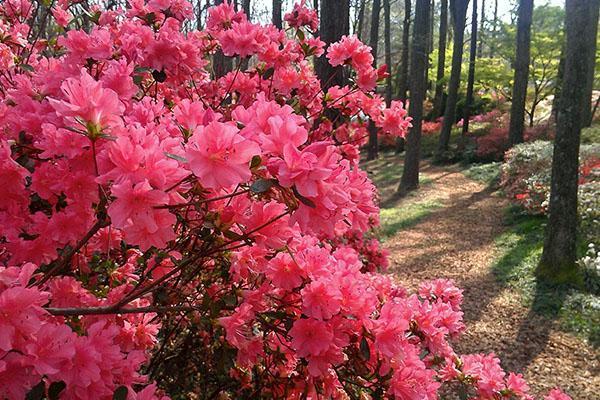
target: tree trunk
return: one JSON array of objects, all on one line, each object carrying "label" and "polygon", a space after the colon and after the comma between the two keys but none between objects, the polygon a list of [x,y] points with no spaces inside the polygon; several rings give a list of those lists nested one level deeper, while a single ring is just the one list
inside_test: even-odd
[{"label": "tree trunk", "polygon": [[466,95],[466,101],[463,116],[463,124],[461,138],[460,148],[464,149],[467,134],[469,130],[469,121],[474,100],[473,95],[477,47],[477,4],[477,0],[474,0],[472,6],[471,36],[470,43],[470,50],[469,65],[467,86]]},{"label": "tree trunk", "polygon": [[560,103],[559,116],[554,148],[551,182],[551,191],[549,207],[549,217],[542,256],[536,272],[538,276],[556,282],[572,281],[577,274],[576,262],[577,204],[580,135],[584,116],[583,107],[586,101],[586,79],[590,72],[590,63],[581,61],[590,59],[595,47],[590,45],[591,25],[598,23],[598,13],[593,10],[598,7],[598,0],[566,0],[566,57],[563,89]]},{"label": "tree trunk", "polygon": [[407,138],[407,147],[403,172],[398,190],[398,194],[402,196],[413,190],[418,189],[419,179],[419,172],[421,136],[421,131],[423,112],[423,103],[425,99],[426,91],[426,78],[424,73],[426,69],[428,60],[426,50],[429,32],[428,25],[430,14],[430,5],[429,0],[417,0],[415,7],[415,22],[413,30],[412,52],[410,73],[413,78],[411,80],[409,114],[412,118],[412,127],[409,131]]},{"label": "tree trunk", "polygon": [[398,98],[405,102],[407,97],[408,81],[409,51],[409,42],[411,18],[411,0],[404,0],[405,5],[402,40],[402,56],[399,74],[399,85]]},{"label": "tree trunk", "polygon": [[464,43],[464,32],[466,21],[466,13],[469,0],[450,0],[450,10],[452,14],[454,33],[454,42],[452,58],[452,66],[448,89],[448,94],[442,127],[440,134],[439,143],[436,156],[437,161],[441,161],[445,159],[445,154],[449,147],[450,136],[452,127],[456,121],[456,109],[460,80],[462,61]]},{"label": "tree trunk", "polygon": [[444,107],[443,106],[443,98],[444,86],[443,82],[445,71],[446,45],[448,21],[448,0],[441,0],[440,7],[441,5],[440,16],[439,38],[438,47],[438,58],[435,93],[434,98],[434,105],[433,116],[436,118],[442,115]]},{"label": "tree trunk", "polygon": [[496,49],[497,28],[498,22],[498,0],[495,0],[494,4],[493,23],[493,27],[492,38],[490,46],[490,58],[491,58],[495,57]]},{"label": "tree trunk", "polygon": [[565,59],[565,53],[566,51],[565,46],[565,42],[561,47],[561,51],[559,63],[557,72],[556,83],[554,91],[554,97],[552,105],[551,115],[556,125],[558,122],[558,113],[560,100],[562,89],[564,77]]},{"label": "tree trunk", "polygon": [[251,20],[251,9],[250,4],[251,0],[242,0],[242,9],[246,15],[249,21]]},{"label": "tree trunk", "polygon": [[430,3],[429,29],[428,37],[427,56],[427,64],[425,72],[424,71],[427,86],[427,90],[434,89],[433,83],[429,79],[429,70],[432,66],[431,59],[431,55],[433,51],[434,45],[434,10],[435,0],[431,0]]},{"label": "tree trunk", "polygon": [[[588,25],[589,32],[585,35],[588,41],[588,46],[593,50],[590,54],[589,58],[585,61],[589,63],[588,70],[588,76],[586,76],[585,97],[585,102],[583,106],[583,126],[586,127],[591,125],[592,121],[592,101],[595,71],[596,57],[596,48],[598,28],[598,23]],[[593,5],[590,11],[593,12],[592,19],[596,21],[598,20],[600,1],[596,0],[597,1],[592,1]]]},{"label": "tree trunk", "polygon": [[[373,0],[372,7],[372,14],[370,30],[370,39],[369,44],[372,49],[374,67],[377,67],[378,45],[381,4],[381,0]],[[369,140],[368,145],[367,160],[372,160],[378,157],[378,140],[377,136],[378,130],[373,121],[370,121],[368,129],[369,131]]]},{"label": "tree trunk", "polygon": [[283,28],[282,27],[282,0],[273,0],[272,3],[272,19],[273,25],[274,25],[279,29]]},{"label": "tree trunk", "polygon": [[479,40],[478,44],[477,57],[480,58],[483,56],[483,45],[485,30],[485,0],[482,0],[481,9],[481,15],[479,31]]},{"label": "tree trunk", "polygon": [[514,67],[515,71],[512,92],[512,99],[509,132],[509,138],[510,146],[523,142],[524,122],[530,59],[530,47],[531,27],[533,7],[533,0],[520,0],[518,12],[516,54]]},{"label": "tree trunk", "polygon": [[[349,35],[349,0],[329,0],[321,2],[320,23],[320,39],[328,45],[341,39],[342,35]],[[327,91],[331,87],[337,85],[341,87],[347,83],[347,75],[343,66],[333,67],[330,65],[325,53],[316,60],[315,70],[322,84],[323,91]]]},{"label": "tree trunk", "polygon": [[366,0],[361,0],[359,8],[358,17],[358,21],[356,34],[359,39],[362,40],[362,34],[364,22],[365,6]]},{"label": "tree trunk", "polygon": [[385,62],[387,66],[388,70],[388,75],[386,79],[386,86],[385,97],[386,105],[389,107],[391,103],[392,97],[391,60],[391,19],[390,0],[383,0],[384,14],[384,35],[385,57]]}]

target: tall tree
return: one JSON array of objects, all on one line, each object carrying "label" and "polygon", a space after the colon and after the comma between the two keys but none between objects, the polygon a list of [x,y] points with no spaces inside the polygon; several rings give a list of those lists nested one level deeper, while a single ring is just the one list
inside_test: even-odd
[{"label": "tall tree", "polygon": [[272,19],[273,25],[280,29],[282,28],[282,0],[273,0],[272,3]]},{"label": "tall tree", "polygon": [[533,8],[533,0],[519,0],[517,28],[516,47],[516,52],[514,66],[514,81],[512,89],[512,96],[509,131],[509,141],[511,146],[515,144],[523,142],[525,109],[528,82],[530,57],[531,28]]},{"label": "tall tree", "polygon": [[485,25],[485,0],[482,0],[481,9],[481,14],[479,32],[479,40],[477,52],[477,57],[481,58],[483,55],[483,47],[485,28],[484,23]]},{"label": "tall tree", "polygon": [[[588,76],[586,76],[585,97],[585,103],[583,106],[583,122],[584,126],[590,126],[592,122],[592,100],[596,59],[596,48],[598,29],[598,23],[594,24],[591,24],[586,28],[590,30],[586,35],[588,42],[588,46],[593,49],[586,61],[589,63],[588,70],[589,68]],[[595,14],[591,18],[598,20],[599,7],[600,1],[596,1],[595,5],[591,11]]]},{"label": "tall tree", "polygon": [[[404,0],[404,13],[402,39],[402,53],[400,62],[397,68],[397,97],[406,104],[408,86],[408,73],[410,53],[409,46],[409,42],[411,18],[411,0]],[[400,153],[404,151],[405,143],[405,138],[397,138],[396,143],[396,153]]]},{"label": "tall tree", "polygon": [[251,18],[251,10],[250,3],[251,5],[251,0],[242,0],[242,9],[246,15],[249,21]]},{"label": "tall tree", "polygon": [[437,66],[436,83],[434,99],[434,106],[433,115],[437,118],[443,113],[444,87],[445,62],[446,54],[447,31],[448,25],[448,0],[441,0],[440,7],[440,23],[439,28],[438,51],[438,59]]},{"label": "tall tree", "polygon": [[[320,25],[319,30],[321,39],[328,45],[341,39],[342,35],[349,35],[349,0],[329,0],[321,2],[320,17]],[[346,85],[347,77],[344,66],[332,67],[329,63],[324,53],[315,61],[315,70],[320,80],[323,84],[323,89],[325,92],[329,88],[336,85],[340,87]]]},{"label": "tall tree", "polygon": [[[369,44],[372,49],[373,59],[373,63],[376,68],[377,64],[378,48],[381,4],[381,0],[373,0],[372,5],[372,15],[370,29],[370,39]],[[370,121],[368,126],[369,134],[369,138],[367,156],[368,161],[376,158],[378,154],[378,140],[377,135],[378,131],[373,121]]]},{"label": "tall tree", "polygon": [[403,101],[405,101],[407,97],[408,83],[409,51],[409,42],[411,18],[411,0],[404,0],[404,14],[402,40],[402,55],[398,73],[398,98]]},{"label": "tall tree", "polygon": [[384,36],[385,58],[385,62],[387,66],[388,70],[388,75],[386,79],[386,83],[385,98],[386,104],[389,108],[392,98],[392,82],[390,70],[391,66],[391,15],[390,0],[383,0],[384,14]]},{"label": "tall tree", "polygon": [[474,100],[473,95],[475,72],[477,49],[478,40],[477,39],[478,34],[477,29],[477,0],[474,0],[472,6],[471,30],[470,47],[469,68],[466,95],[466,101],[463,116],[463,123],[460,147],[464,148],[465,136],[469,129],[469,120]]},{"label": "tall tree", "polygon": [[466,21],[466,16],[469,0],[450,0],[450,10],[454,29],[452,63],[451,73],[448,88],[448,96],[446,104],[444,116],[436,157],[439,160],[444,159],[446,151],[448,150],[452,126],[456,121],[456,107],[458,98],[464,43],[464,33]]},{"label": "tall tree", "polygon": [[358,14],[357,19],[358,19],[357,24],[356,34],[359,39],[362,40],[362,34],[364,23],[364,17],[366,5],[366,0],[361,0],[360,2]]},{"label": "tall tree", "polygon": [[494,5],[493,19],[492,26],[492,37],[490,43],[490,55],[489,53],[490,58],[491,58],[495,57],[496,53],[496,40],[497,36],[498,20],[498,0],[495,0]]},{"label": "tall tree", "polygon": [[433,51],[434,47],[434,32],[435,28],[434,24],[435,16],[434,10],[435,6],[435,0],[431,0],[430,3],[429,29],[428,37],[427,54],[427,60],[428,60],[426,69],[425,73],[427,85],[427,89],[428,89],[433,86],[429,80],[429,70],[432,66],[431,59],[431,55]]},{"label": "tall tree", "polygon": [[409,131],[407,138],[407,148],[406,152],[403,172],[398,190],[398,194],[402,196],[417,188],[419,183],[419,167],[421,151],[421,132],[423,112],[423,103],[425,99],[427,84],[425,73],[427,66],[427,45],[429,32],[430,4],[430,0],[417,0],[415,7],[415,22],[413,30],[412,51],[410,73],[412,78],[410,84],[410,97],[409,114],[412,118],[412,127]]},{"label": "tall tree", "polygon": [[551,116],[554,120],[554,124],[558,122],[558,113],[560,100],[562,89],[564,77],[565,59],[566,48],[565,47],[566,43],[562,43],[559,63],[556,78],[556,84],[554,90],[554,96],[552,104]]},{"label": "tall tree", "polygon": [[595,47],[590,45],[591,25],[598,23],[598,0],[566,0],[566,47],[564,81],[559,108],[559,115],[553,155],[549,209],[549,217],[542,256],[537,269],[537,276],[557,282],[568,281],[575,277],[576,269],[577,202],[580,136],[584,114],[583,107],[586,101],[586,79],[590,72],[590,64],[581,60],[588,60]]}]

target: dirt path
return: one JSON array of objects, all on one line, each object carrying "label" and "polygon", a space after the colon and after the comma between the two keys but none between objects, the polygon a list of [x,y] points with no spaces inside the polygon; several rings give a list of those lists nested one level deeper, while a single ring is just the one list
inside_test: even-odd
[{"label": "dirt path", "polygon": [[[399,232],[384,244],[391,252],[391,270],[408,288],[415,288],[420,281],[441,277],[454,279],[458,286],[464,289],[464,309],[467,331],[455,345],[459,353],[495,352],[501,359],[505,368],[512,371],[523,373],[535,394],[543,393],[558,385],[576,400],[598,400],[600,396],[600,355],[579,338],[555,329],[554,323],[535,314],[521,304],[519,298],[493,276],[491,268],[494,257],[494,240],[503,230],[503,210],[506,201],[493,193],[482,184],[468,179],[456,169],[425,166],[423,176],[433,181],[424,186],[417,195],[403,201],[437,200],[444,205],[412,227]],[[397,206],[402,207],[402,200]]]}]

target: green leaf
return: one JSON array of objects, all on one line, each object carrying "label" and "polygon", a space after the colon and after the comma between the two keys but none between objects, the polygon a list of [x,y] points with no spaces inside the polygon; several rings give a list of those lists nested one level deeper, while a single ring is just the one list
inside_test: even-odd
[{"label": "green leaf", "polygon": [[123,386],[119,386],[115,391],[113,395],[113,400],[126,400],[128,392],[128,391],[127,387]]},{"label": "green leaf", "polygon": [[300,29],[299,28],[296,32],[296,34],[297,38],[301,41],[303,41],[305,40],[305,36],[304,32]]},{"label": "green leaf", "polygon": [[257,155],[254,155],[251,161],[250,168],[253,169],[254,169],[261,165],[262,161],[261,157]]},{"label": "green leaf", "polygon": [[36,385],[28,392],[26,396],[26,400],[41,400],[43,397],[45,393],[45,384],[43,380]]},{"label": "green leaf", "polygon": [[143,81],[144,77],[141,75],[134,75],[133,77],[133,81],[135,85],[140,86]]},{"label": "green leaf", "polygon": [[33,67],[29,64],[21,64],[20,67],[24,70],[29,72],[33,72],[35,71]]},{"label": "green leaf", "polygon": [[48,390],[49,400],[58,400],[59,398],[60,393],[66,388],[66,385],[64,381],[59,381],[57,382],[53,382],[50,386]]},{"label": "green leaf", "polygon": [[360,349],[361,355],[364,360],[369,361],[370,359],[370,348],[367,340],[364,336],[361,340],[360,345]]},{"label": "green leaf", "polygon": [[223,235],[227,238],[233,240],[243,240],[244,238],[244,236],[237,233],[233,231],[229,230],[225,231],[224,230]]},{"label": "green leaf", "polygon": [[150,72],[151,70],[151,68],[147,67],[137,66],[134,68],[134,72],[137,73],[141,73]]},{"label": "green leaf", "polygon": [[274,73],[274,69],[275,68],[271,67],[264,71],[262,78],[266,80],[272,77]]},{"label": "green leaf", "polygon": [[187,159],[181,156],[171,153],[164,152],[166,153],[164,154],[169,158],[185,163],[189,162],[187,160]]},{"label": "green leaf", "polygon": [[260,179],[256,181],[250,186],[250,190],[254,193],[258,194],[266,192],[274,185],[274,180],[270,179]]}]

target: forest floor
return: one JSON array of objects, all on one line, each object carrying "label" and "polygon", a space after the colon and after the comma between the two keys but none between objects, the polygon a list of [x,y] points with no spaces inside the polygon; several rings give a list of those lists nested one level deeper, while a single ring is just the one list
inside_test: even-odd
[{"label": "forest floor", "polygon": [[523,374],[535,395],[546,393],[553,387],[560,387],[577,400],[596,400],[600,391],[600,353],[590,343],[579,335],[568,333],[561,329],[557,320],[535,312],[515,289],[498,278],[497,264],[499,255],[498,241],[506,230],[505,213],[508,203],[493,187],[466,177],[460,167],[423,165],[421,187],[417,192],[401,200],[394,200],[393,195],[401,173],[401,165],[393,155],[388,154],[364,165],[381,192],[383,246],[390,251],[390,272],[407,288],[414,289],[424,280],[439,278],[452,278],[464,291],[463,311],[467,330],[455,344],[455,349],[461,354],[494,352],[500,358],[505,369]]}]

